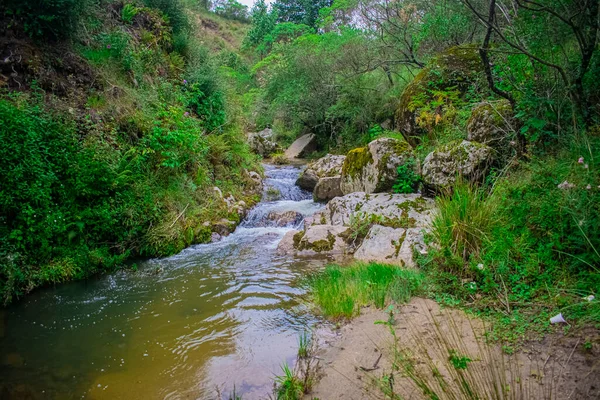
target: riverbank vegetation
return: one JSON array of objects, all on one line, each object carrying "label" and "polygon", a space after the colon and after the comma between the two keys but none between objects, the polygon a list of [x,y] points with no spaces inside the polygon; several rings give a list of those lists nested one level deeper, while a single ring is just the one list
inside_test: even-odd
[{"label": "riverbank vegetation", "polygon": [[250,153],[244,137],[244,122],[238,110],[241,106],[240,82],[235,78],[237,69],[243,67],[233,50],[245,35],[246,25],[217,16],[190,2],[152,0],[142,1],[45,1],[4,2],[0,9],[1,30],[0,101],[0,191],[0,294],[4,304],[42,285],[86,277],[120,267],[133,256],[153,257],[170,255],[190,245],[210,241],[212,224],[223,219],[239,221],[240,214],[222,199],[230,196],[249,205],[256,199],[248,172],[259,168],[256,157]]}]

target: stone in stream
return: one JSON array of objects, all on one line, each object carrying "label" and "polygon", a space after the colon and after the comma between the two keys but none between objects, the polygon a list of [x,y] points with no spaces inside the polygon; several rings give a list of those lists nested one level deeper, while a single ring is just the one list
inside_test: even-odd
[{"label": "stone in stream", "polygon": [[329,154],[310,163],[299,177],[296,183],[301,188],[312,192],[321,178],[340,176],[343,164],[346,156],[334,155]]},{"label": "stone in stream", "polygon": [[285,151],[285,155],[289,161],[298,158],[304,158],[317,149],[317,145],[316,136],[313,134],[308,134],[300,137]]},{"label": "stone in stream", "polygon": [[278,212],[272,211],[267,216],[267,221],[272,222],[269,224],[277,227],[281,227],[294,226],[298,225],[302,222],[303,218],[302,214],[296,211]]},{"label": "stone in stream", "polygon": [[343,237],[348,228],[343,226],[321,225],[317,225],[306,231],[291,231],[286,234],[278,246],[278,252],[285,254],[295,254],[303,256],[318,255],[329,255],[342,254],[346,251],[348,247]]},{"label": "stone in stream", "polygon": [[414,156],[411,147],[406,141],[392,138],[381,138],[372,142],[366,147],[355,149],[349,152],[343,164],[341,178],[341,191],[345,194],[357,192],[376,193],[384,192],[390,190],[396,181],[398,176],[398,167],[409,162]]}]

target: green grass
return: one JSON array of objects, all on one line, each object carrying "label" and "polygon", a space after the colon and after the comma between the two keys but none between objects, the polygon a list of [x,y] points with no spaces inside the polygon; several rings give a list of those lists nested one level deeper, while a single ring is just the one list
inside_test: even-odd
[{"label": "green grass", "polygon": [[307,283],[312,290],[313,300],[325,316],[334,319],[351,318],[359,313],[360,307],[371,305],[382,308],[392,301],[400,303],[408,301],[423,285],[423,275],[418,271],[404,269],[394,266],[373,263],[371,264],[357,264],[347,267],[329,266],[323,271],[309,278]]},{"label": "green grass", "polygon": [[305,392],[303,383],[290,368],[286,363],[282,367],[283,375],[275,377],[276,389],[276,400],[300,400]]}]

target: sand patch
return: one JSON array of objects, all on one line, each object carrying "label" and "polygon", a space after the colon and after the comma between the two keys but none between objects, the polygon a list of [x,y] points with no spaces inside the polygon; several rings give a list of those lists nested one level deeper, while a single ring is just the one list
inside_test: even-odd
[{"label": "sand patch", "polygon": [[[424,390],[430,390],[441,399],[453,399],[468,398],[465,391],[473,391],[479,398],[494,399],[586,399],[600,397],[600,334],[593,329],[571,336],[556,333],[549,335],[542,341],[525,343],[520,352],[509,356],[497,345],[486,345],[484,337],[485,327],[481,320],[469,318],[461,311],[441,308],[433,301],[416,298],[396,311],[392,325],[396,338],[396,347],[389,327],[375,321],[387,321],[389,316],[385,311],[365,308],[359,317],[340,329],[339,334],[321,354],[322,377],[306,399],[318,398],[322,400],[339,399],[382,399],[386,398],[425,399]],[[584,343],[592,343],[591,349],[584,349]]]}]

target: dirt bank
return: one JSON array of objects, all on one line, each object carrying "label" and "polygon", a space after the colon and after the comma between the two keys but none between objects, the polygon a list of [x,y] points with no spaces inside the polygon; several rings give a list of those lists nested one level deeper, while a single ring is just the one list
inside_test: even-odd
[{"label": "dirt bank", "polygon": [[339,334],[320,355],[322,368],[321,378],[307,398],[324,400],[343,399],[349,400],[394,398],[411,399],[432,398],[423,394],[423,389],[429,390],[441,399],[465,399],[465,391],[473,391],[479,398],[544,399],[587,399],[600,397],[600,336],[598,330],[590,329],[569,336],[559,333],[550,334],[542,341],[525,343],[519,352],[511,356],[504,353],[499,346],[485,346],[485,327],[481,320],[468,318],[462,311],[442,309],[433,301],[415,298],[408,304],[396,310],[391,326],[397,337],[396,347],[390,326],[376,322],[389,320],[389,313],[371,308],[364,309],[360,316],[340,329]]}]

